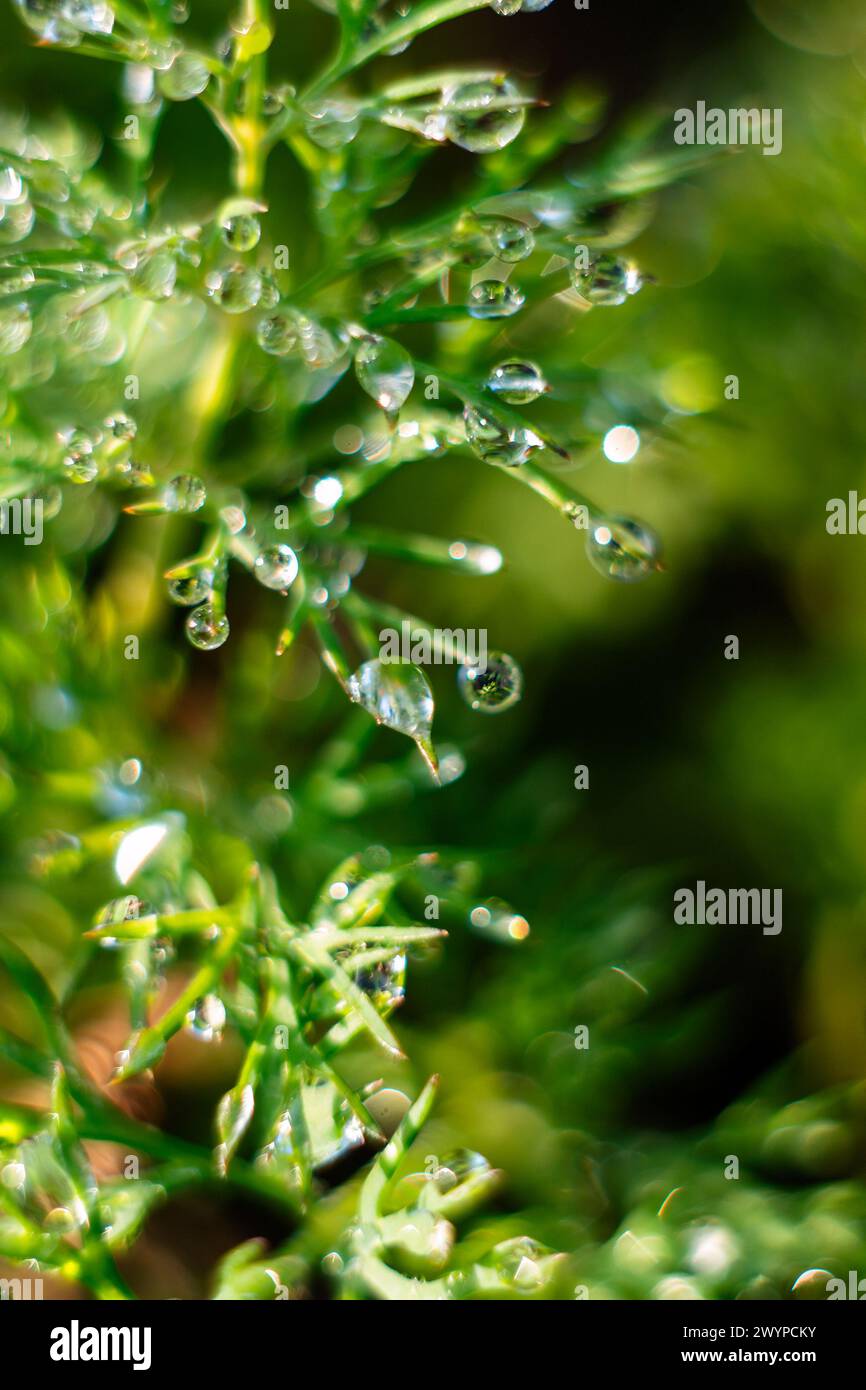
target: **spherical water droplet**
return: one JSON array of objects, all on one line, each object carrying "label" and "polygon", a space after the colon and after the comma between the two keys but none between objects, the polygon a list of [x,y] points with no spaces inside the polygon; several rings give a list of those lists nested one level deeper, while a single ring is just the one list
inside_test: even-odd
[{"label": "spherical water droplet", "polygon": [[587,269],[574,266],[571,272],[572,285],[583,298],[597,306],[620,306],[630,296],[638,292],[644,282],[636,268],[627,261],[610,253],[603,253],[590,259]]},{"label": "spherical water droplet", "polygon": [[260,273],[254,269],[238,263],[215,273],[208,281],[208,285],[212,292],[215,300],[226,313],[243,313],[256,306],[260,299],[262,288],[262,281]]},{"label": "spherical water droplet", "polygon": [[98,466],[93,456],[94,442],[90,435],[82,430],[70,430],[63,437],[66,450],[63,460],[63,466],[67,477],[70,481],[81,484],[93,481],[98,473]]},{"label": "spherical water droplet", "polygon": [[458,673],[458,687],[462,696],[471,709],[490,714],[503,712],[518,702],[522,696],[523,680],[521,670],[514,658],[504,652],[489,652],[485,664],[467,664],[460,667]]},{"label": "spherical water droplet", "polygon": [[355,354],[355,367],[358,380],[365,391],[387,412],[398,412],[414,387],[415,369],[410,355],[402,345],[391,339],[370,335],[362,340]]},{"label": "spherical water droplet", "polygon": [[257,327],[257,340],[261,348],[270,355],[282,356],[289,355],[299,347],[299,328],[295,315],[282,312],[261,320]]},{"label": "spherical water droplet", "polygon": [[201,1041],[208,1042],[219,1039],[226,1022],[226,1011],[223,1002],[217,995],[209,994],[198,1000],[186,1016],[185,1029]]},{"label": "spherical water droplet", "polygon": [[518,1237],[499,1243],[491,1253],[493,1266],[505,1282],[527,1292],[541,1287],[545,1281],[547,1264],[554,1251],[529,1237]]},{"label": "spherical water droplet", "polygon": [[484,1156],[477,1152],[464,1148],[449,1152],[440,1161],[430,1177],[440,1192],[445,1193],[471,1178],[488,1174],[493,1171],[491,1164]]},{"label": "spherical water droplet", "polygon": [[519,310],[524,303],[525,297],[521,291],[501,280],[487,280],[478,282],[470,288],[467,307],[470,316],[478,319],[495,318],[510,316]]},{"label": "spherical water droplet", "polygon": [[294,550],[286,544],[278,544],[261,550],[256,558],[254,570],[256,578],[267,588],[283,591],[289,588],[298,574],[299,564]]},{"label": "spherical water droplet", "polygon": [[259,242],[261,235],[261,225],[258,217],[251,214],[243,214],[226,218],[221,225],[222,238],[227,246],[236,251],[242,253],[252,250]]},{"label": "spherical water droplet", "polygon": [[167,299],[172,295],[176,282],[177,268],[175,258],[167,251],[161,250],[148,255],[139,262],[132,274],[130,283],[134,291],[144,298],[155,301]]},{"label": "spherical water droplet", "polygon": [[202,480],[191,474],[180,474],[173,478],[162,490],[162,502],[168,512],[179,513],[194,513],[204,505],[207,495],[206,488]]},{"label": "spherical water droplet", "polygon": [[26,1166],[16,1160],[5,1165],[0,1173],[0,1181],[7,1189],[14,1190],[23,1188],[26,1180]]},{"label": "spherical water droplet", "polygon": [[125,413],[118,413],[107,418],[104,423],[106,429],[114,438],[125,441],[130,442],[136,437],[137,427],[135,420]]},{"label": "spherical water droplet", "polygon": [[159,75],[159,86],[163,95],[173,101],[185,101],[200,95],[208,85],[209,73],[204,63],[192,54],[181,53],[176,56],[169,67]]},{"label": "spherical water droplet", "polygon": [[29,340],[32,332],[32,323],[30,311],[26,304],[18,304],[0,309],[0,356],[11,356],[20,350]]},{"label": "spherical water droplet", "polygon": [[547,384],[539,367],[534,364],[513,359],[509,359],[493,368],[486,382],[487,389],[509,404],[525,404],[534,401],[548,389]]},{"label": "spherical water droplet", "polygon": [[485,462],[506,467],[514,467],[526,462],[534,451],[543,447],[542,441],[531,429],[520,427],[512,428],[504,424],[493,415],[471,404],[466,404],[463,415],[466,437],[473,449]]},{"label": "spherical water droplet", "polygon": [[193,609],[186,621],[186,630],[188,638],[192,645],[201,650],[214,650],[223,645],[229,636],[230,626],[227,618],[216,610],[212,603],[205,603]]},{"label": "spherical water droplet", "polygon": [[587,533],[586,544],[587,554],[594,568],[607,577],[623,582],[632,582],[642,579],[657,569],[661,547],[659,539],[650,528],[633,519],[619,517],[593,521]]},{"label": "spherical water droplet", "polygon": [[168,583],[167,589],[171,601],[181,606],[192,606],[200,604],[207,598],[211,590],[210,576],[202,572],[193,575],[173,578]]},{"label": "spherical water droplet", "polygon": [[360,115],[357,107],[354,103],[343,100],[328,100],[321,102],[307,110],[305,121],[308,137],[321,147],[329,149],[338,148],[350,143],[356,136],[360,127]]},{"label": "spherical water droplet", "polygon": [[518,135],[524,123],[525,113],[522,107],[509,105],[507,99],[517,97],[516,87],[505,78],[463,83],[449,87],[443,93],[443,105],[447,110],[444,133],[451,142],[472,152],[487,152],[502,149]]},{"label": "spherical water droplet", "polygon": [[510,219],[496,219],[487,229],[494,253],[500,260],[510,263],[516,263],[528,257],[535,248],[535,237],[531,228],[520,222]]}]

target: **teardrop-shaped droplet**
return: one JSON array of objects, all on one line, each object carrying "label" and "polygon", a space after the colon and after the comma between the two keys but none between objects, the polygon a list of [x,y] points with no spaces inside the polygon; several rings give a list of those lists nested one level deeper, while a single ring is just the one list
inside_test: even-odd
[{"label": "teardrop-shaped droplet", "polygon": [[211,575],[203,570],[190,575],[175,577],[169,580],[167,586],[169,598],[178,605],[189,607],[201,604],[209,596],[211,589]]},{"label": "teardrop-shaped droplet", "polygon": [[432,691],[425,675],[417,666],[406,663],[384,663],[377,658],[364,663],[347,681],[347,690],[351,699],[362,706],[378,723],[406,735],[414,740],[433,774],[437,776],[437,763],[430,739],[434,706]]},{"label": "teardrop-shaped droplet", "polygon": [[488,152],[503,149],[518,135],[524,123],[525,112],[522,106],[509,105],[509,99],[517,96],[516,87],[505,78],[463,83],[448,87],[443,93],[443,105],[446,109],[445,134],[451,142],[472,152]]},{"label": "teardrop-shaped droplet", "polygon": [[404,347],[393,339],[377,336],[363,338],[356,352],[355,363],[356,375],[362,387],[384,411],[392,413],[400,410],[414,386],[415,370],[411,357]]},{"label": "teardrop-shaped droplet", "polygon": [[483,280],[473,285],[469,292],[467,306],[470,316],[479,319],[507,317],[517,312],[525,303],[525,296],[518,288],[500,280]]},{"label": "teardrop-shaped droplet", "polygon": [[463,415],[466,437],[473,449],[485,462],[506,467],[514,467],[526,462],[533,452],[543,447],[543,442],[530,428],[508,426],[491,414],[472,404],[466,404]]},{"label": "teardrop-shaped droplet", "polygon": [[648,527],[634,519],[618,517],[592,521],[586,537],[587,554],[594,568],[607,577],[623,582],[634,582],[644,578],[658,568],[661,546],[658,536]]},{"label": "teardrop-shaped droplet", "polygon": [[496,13],[503,16],[509,16],[519,12],[522,5],[522,0],[489,0],[490,7]]},{"label": "teardrop-shaped droplet", "polygon": [[252,250],[259,242],[261,235],[261,225],[258,217],[253,214],[240,214],[225,218],[221,224],[221,232],[223,240],[227,246],[236,251],[242,253]]},{"label": "teardrop-shaped droplet", "polygon": [[641,289],[643,282],[640,272],[629,262],[610,253],[603,253],[590,259],[586,269],[576,265],[571,272],[572,285],[584,299],[596,306],[618,306]]},{"label": "teardrop-shaped droplet", "polygon": [[180,53],[174,59],[169,67],[159,75],[158,84],[163,95],[173,101],[187,101],[201,94],[209,83],[209,72],[203,61],[192,54]]},{"label": "teardrop-shaped droplet", "polygon": [[539,367],[532,363],[511,359],[494,366],[486,382],[487,389],[509,404],[526,404],[532,402],[549,389]]},{"label": "teardrop-shaped droplet", "polygon": [[198,1000],[186,1016],[185,1029],[201,1041],[208,1042],[219,1040],[226,1021],[226,1010],[222,1001],[216,994],[207,994]]},{"label": "teardrop-shaped droplet", "polygon": [[254,570],[256,578],[266,587],[274,590],[285,591],[290,587],[298,574],[299,562],[294,550],[286,544],[282,543],[262,549],[255,559]]},{"label": "teardrop-shaped droplet", "polygon": [[514,658],[504,652],[489,652],[484,662],[465,664],[459,668],[457,677],[459,690],[465,701],[474,711],[492,714],[503,712],[518,702],[522,696],[523,679],[521,670]]},{"label": "teardrop-shaped droplet", "polygon": [[216,303],[227,313],[238,314],[246,312],[258,305],[262,290],[262,279],[260,273],[253,268],[238,263],[213,273],[206,281]]},{"label": "teardrop-shaped droplet", "polygon": [[205,603],[195,608],[189,615],[185,625],[188,638],[192,645],[202,650],[213,650],[223,645],[229,636],[230,628],[228,620],[224,614],[218,612],[211,603]]},{"label": "teardrop-shaped droplet", "polygon": [[207,495],[205,484],[196,476],[189,474],[181,474],[176,476],[167,483],[162,492],[162,502],[167,511],[174,513],[194,513],[204,505]]}]

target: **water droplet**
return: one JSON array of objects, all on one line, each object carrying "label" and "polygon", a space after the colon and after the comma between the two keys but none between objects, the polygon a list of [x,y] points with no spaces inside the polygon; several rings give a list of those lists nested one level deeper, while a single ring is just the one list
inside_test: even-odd
[{"label": "water droplet", "polygon": [[271,355],[284,356],[296,351],[299,345],[299,329],[296,315],[291,313],[281,312],[261,320],[257,327],[257,340],[260,347]]},{"label": "water droplet", "polygon": [[262,290],[262,281],[260,273],[256,270],[238,263],[214,273],[208,277],[207,283],[217,304],[227,313],[243,313],[258,305]]},{"label": "water droplet", "polygon": [[539,367],[532,363],[511,359],[494,366],[486,382],[486,388],[510,404],[524,404],[532,402],[549,389]]},{"label": "water droplet", "polygon": [[359,971],[355,978],[358,985],[370,999],[376,1009],[381,1013],[389,1011],[404,999],[406,990],[406,954],[399,954],[386,961],[377,963],[365,970]]},{"label": "water droplet", "polygon": [[516,87],[505,78],[463,83],[447,88],[443,93],[443,105],[447,110],[444,133],[451,142],[472,152],[487,152],[502,149],[518,135],[524,123],[525,113],[521,106],[509,106],[507,98],[517,97]]},{"label": "water droplet", "polygon": [[46,1231],[55,1234],[64,1234],[73,1231],[77,1224],[75,1217],[69,1209],[64,1207],[56,1207],[48,1211],[43,1220],[43,1226]]},{"label": "water droplet", "polygon": [[498,14],[504,16],[509,16],[517,13],[521,8],[522,4],[522,0],[490,0],[490,7]]},{"label": "water droplet", "polygon": [[136,437],[137,427],[135,420],[125,413],[118,413],[104,420],[105,429],[115,438],[123,441],[130,442]]},{"label": "water droplet", "polygon": [[597,306],[620,306],[628,297],[637,293],[641,289],[643,281],[639,271],[627,261],[610,253],[603,253],[590,259],[588,267],[584,269],[575,266],[571,272],[572,285],[583,298]]},{"label": "water droplet", "polygon": [[463,415],[466,437],[473,449],[485,462],[506,467],[514,467],[526,462],[533,452],[543,447],[543,443],[532,430],[522,427],[511,428],[492,415],[471,404],[466,404]]},{"label": "water droplet", "polygon": [[171,298],[176,282],[177,268],[174,256],[167,251],[161,250],[153,253],[140,260],[132,274],[130,283],[134,291],[142,297],[154,301],[158,301]]},{"label": "water droplet", "polygon": [[403,406],[413,387],[415,378],[414,365],[408,352],[395,340],[377,336],[369,336],[362,340],[355,354],[355,366],[357,377],[362,387],[382,409],[389,413],[395,413]]},{"label": "water droplet", "polygon": [[794,1282],[791,1288],[791,1292],[797,1300],[817,1300],[826,1301],[828,1296],[828,1283],[833,1277],[829,1270],[813,1267],[800,1274]]},{"label": "water droplet", "polygon": [[434,707],[433,695],[426,677],[418,667],[405,663],[383,663],[377,658],[366,662],[349,678],[347,689],[351,699],[362,706],[380,724],[406,735],[414,740],[432,772],[436,775],[436,760],[430,740]]},{"label": "water droplet", "polygon": [[192,575],[173,578],[168,581],[167,589],[170,600],[181,606],[192,606],[200,604],[207,598],[211,590],[211,576],[205,572],[200,572]]},{"label": "water droplet", "polygon": [[226,218],[221,225],[222,236],[225,244],[233,250],[242,253],[252,250],[259,242],[261,235],[261,225],[258,217],[251,214],[243,214]]},{"label": "water droplet", "polygon": [[225,615],[217,612],[212,603],[206,603],[193,609],[186,621],[186,630],[188,638],[192,645],[202,650],[213,650],[223,645],[229,636],[230,626]]},{"label": "water droplet", "polygon": [[586,546],[588,557],[594,568],[607,577],[623,582],[632,582],[642,579],[657,569],[661,547],[659,539],[649,527],[633,519],[619,517],[593,521],[587,533]]},{"label": "water droplet", "polygon": [[259,308],[268,310],[276,307],[280,300],[280,291],[274,276],[267,270],[260,270],[261,288],[258,303]]},{"label": "water droplet", "polygon": [[163,489],[161,500],[166,509],[173,513],[194,513],[204,505],[207,495],[205,484],[196,476],[188,474],[180,474],[173,478]]},{"label": "water droplet", "polygon": [[522,1290],[528,1291],[540,1288],[545,1283],[546,1267],[555,1252],[529,1237],[519,1237],[502,1242],[492,1250],[492,1263],[502,1279]]},{"label": "water droplet", "polygon": [[18,172],[11,165],[0,167],[0,202],[15,204],[22,198],[24,190],[24,184]]},{"label": "water droplet", "polygon": [[20,350],[29,340],[32,332],[32,322],[29,309],[26,304],[18,304],[0,309],[0,356],[11,356]]},{"label": "water droplet", "polygon": [[0,1180],[7,1189],[14,1190],[22,1188],[26,1180],[26,1169],[23,1163],[14,1161],[5,1165],[0,1173]]},{"label": "water droplet", "polygon": [[351,142],[357,134],[360,127],[360,115],[356,104],[343,100],[329,99],[307,109],[305,120],[306,131],[310,139],[323,148],[332,149],[341,147]]},{"label": "water droplet", "polygon": [[521,699],[523,684],[522,672],[513,657],[504,652],[489,652],[485,664],[463,664],[458,671],[458,687],[462,696],[471,709],[490,714],[500,713],[517,703]]},{"label": "water droplet", "polygon": [[93,481],[98,473],[98,467],[93,455],[94,441],[85,431],[75,429],[65,433],[63,440],[66,450],[63,460],[63,466],[67,477],[70,481],[81,484]]},{"label": "water droplet", "polygon": [[445,1193],[471,1178],[483,1176],[493,1171],[490,1163],[481,1153],[464,1148],[449,1152],[444,1156],[430,1177],[440,1192]]},{"label": "water droplet", "polygon": [[470,316],[479,319],[507,317],[518,311],[524,305],[525,297],[519,289],[500,280],[483,280],[473,285],[469,292],[467,308]]},{"label": "water droplet", "polygon": [[254,568],[256,578],[267,588],[282,591],[288,590],[298,573],[299,563],[294,550],[286,544],[282,543],[262,549],[256,557]]},{"label": "water droplet", "polygon": [[173,101],[185,101],[200,95],[208,85],[209,73],[204,63],[192,54],[179,53],[173,60],[167,70],[159,75],[159,87],[164,96]]},{"label": "water droplet", "polygon": [[216,994],[208,994],[199,999],[186,1015],[185,1026],[186,1030],[202,1042],[219,1041],[226,1022],[226,1010],[222,1001]]},{"label": "water droplet", "polygon": [[531,254],[535,246],[535,237],[531,228],[520,222],[510,219],[495,219],[489,224],[482,223],[490,239],[493,251],[498,259],[510,263],[515,263],[525,259]]},{"label": "water droplet", "polygon": [[523,0],[522,9],[523,13],[533,13],[542,11],[552,4],[554,0]]}]

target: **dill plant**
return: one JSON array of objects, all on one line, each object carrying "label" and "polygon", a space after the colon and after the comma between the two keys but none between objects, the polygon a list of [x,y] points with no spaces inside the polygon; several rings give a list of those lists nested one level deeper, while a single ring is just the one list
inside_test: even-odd
[{"label": "dill plant", "polygon": [[[355,505],[400,467],[460,450],[547,502],[603,574],[628,583],[659,567],[659,539],[640,520],[608,515],[564,481],[561,468],[590,443],[536,361],[496,352],[502,324],[558,295],[577,312],[614,313],[645,281],[623,248],[641,224],[641,199],[695,164],[693,152],[662,153],[624,136],[597,165],[569,178],[568,155],[591,121],[579,103],[549,106],[498,69],[414,73],[371,90],[366,69],[432,27],[484,6],[484,0],[427,0],[405,8],[338,0],[336,55],[299,90],[285,84],[268,61],[276,27],[292,17],[247,0],[215,44],[187,40],[184,6],[155,0],[17,0],[19,16],[40,43],[118,65],[119,105],[110,158],[73,116],[42,122],[6,115],[0,134],[0,344],[4,382],[3,506],[38,498],[49,543],[8,561],[18,599],[3,635],[8,711],[2,792],[8,808],[29,798],[13,837],[20,873],[75,925],[61,953],[41,952],[12,932],[0,937],[1,967],[18,992],[20,1028],[0,1037],[5,1061],[34,1080],[40,1104],[3,1103],[0,1251],[6,1259],[62,1275],[101,1298],[133,1297],[121,1260],[159,1203],[215,1182],[278,1208],[295,1232],[271,1251],[254,1239],[224,1257],[211,1284],[214,1298],[303,1298],[322,1277],[336,1296],[394,1299],[550,1296],[563,1264],[551,1249],[493,1224],[461,1243],[457,1230],[486,1206],[502,1177],[477,1153],[443,1157],[421,1172],[407,1154],[433,1103],[435,1078],[411,1101],[386,1087],[349,1082],[343,1059],[364,1038],[391,1058],[403,1055],[390,1018],[404,994],[407,960],[441,948],[437,903],[462,925],[474,914],[504,940],[520,941],[527,923],[504,903],[478,914],[480,878],[465,858],[374,847],[347,853],[345,826],[375,796],[458,778],[463,756],[434,745],[432,683],[416,663],[381,661],[377,634],[383,622],[442,643],[424,619],[383,604],[362,580],[365,557],[379,555],[481,578],[501,567],[499,550],[473,538],[428,536],[356,522]],[[164,759],[162,721],[184,684],[181,666],[153,634],[173,604],[200,662],[230,641],[229,584],[240,567],[261,584],[262,622],[281,657],[311,635],[351,704],[344,729],[321,742],[315,763],[289,797],[252,793],[239,751],[227,810]],[[134,1096],[184,1029],[207,1045],[229,1030],[239,1042],[237,1077],[215,1108],[212,1152],[134,1116]],[[229,145],[231,178],[204,216],[183,212],[183,191],[154,178],[161,120],[173,103],[201,102]],[[110,1080],[82,1063],[74,1020],[76,997],[90,978],[120,980],[130,1019]],[[306,177],[314,223],[300,253],[268,211],[268,157],[287,148]],[[496,651],[482,670],[461,666],[458,685],[472,710],[496,716],[518,699],[523,676],[511,654]],[[419,218],[394,211],[448,142],[474,157],[474,173]],[[292,815],[301,819],[324,881],[313,896],[279,878],[268,862]],[[126,512],[124,542],[136,550],[132,587],[109,598],[95,590],[91,572]],[[382,765],[373,788],[357,776],[376,722],[410,737],[422,759]],[[347,1195],[322,1247],[315,1223],[325,1187],[344,1182]],[[498,1],[491,24],[544,5]],[[109,1146],[136,1157],[132,1175],[104,1161]],[[164,978],[177,964],[183,981],[167,996]]]}]

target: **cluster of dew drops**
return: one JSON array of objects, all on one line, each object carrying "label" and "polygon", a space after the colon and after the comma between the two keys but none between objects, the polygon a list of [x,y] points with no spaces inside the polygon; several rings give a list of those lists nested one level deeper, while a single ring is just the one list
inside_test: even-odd
[{"label": "cluster of dew drops", "polygon": [[[309,315],[281,302],[279,289],[270,271],[239,261],[206,270],[202,293],[229,315],[264,311],[255,331],[259,347],[270,356],[299,360],[308,370],[339,370],[353,356],[360,385],[394,419],[415,384],[411,356],[394,340]],[[383,119],[477,153],[503,149],[521,132],[526,106],[510,79],[498,77],[446,82],[434,102],[416,114],[388,110]],[[550,389],[538,365],[511,358],[494,366],[483,386],[495,407],[467,402],[462,415],[466,440],[483,462],[511,469],[527,462],[545,443],[531,428],[497,419],[495,402],[525,406]],[[109,469],[133,486],[151,485],[154,479],[131,458],[136,423],[126,414],[115,414],[96,430],[71,429],[61,434],[63,478],[87,484]],[[122,244],[115,256],[134,293],[152,301],[168,300],[180,289],[179,274],[201,264],[199,228]],[[594,518],[587,531],[587,552],[592,565],[608,577],[628,582],[644,577],[657,567],[660,542],[648,528],[628,517]],[[88,35],[112,35],[116,16],[107,0],[15,0],[25,22],[47,43],[72,47]],[[458,219],[453,236],[464,266],[479,267],[492,258],[513,265],[532,255],[536,241],[531,227],[515,219],[469,213]],[[193,646],[211,651],[228,640],[229,622],[214,592],[215,570],[199,567],[169,579],[169,597],[190,609],[185,631]],[[522,678],[518,665],[507,653],[490,653],[485,666],[462,665],[457,685],[471,709],[489,713],[504,711],[521,698]],[[136,58],[156,75],[159,94],[176,102],[202,94],[211,78],[206,63],[173,40],[149,44]],[[591,306],[617,306],[641,288],[641,276],[629,262],[607,251],[570,270],[572,286]],[[326,99],[304,113],[309,138],[327,149],[350,143],[360,127],[361,110],[350,101]],[[28,235],[33,219],[24,180],[13,166],[0,170],[0,232],[6,242]],[[466,310],[480,320],[507,318],[520,310],[526,299],[517,285],[501,279],[480,279],[469,288]],[[286,594],[299,573],[299,559],[290,545],[275,544],[258,551],[253,567],[256,578],[267,587]],[[182,473],[163,486],[155,511],[196,513],[207,500],[203,481]],[[223,244],[238,256],[253,252],[261,239],[260,219],[246,210],[222,218],[219,230]],[[0,354],[8,356],[25,345],[33,329],[26,304],[6,305],[0,311]],[[491,0],[491,7],[502,16],[545,9],[552,0]],[[273,115],[283,106],[279,92],[266,94],[266,109]],[[173,17],[180,23],[186,16],[181,7]]]}]

